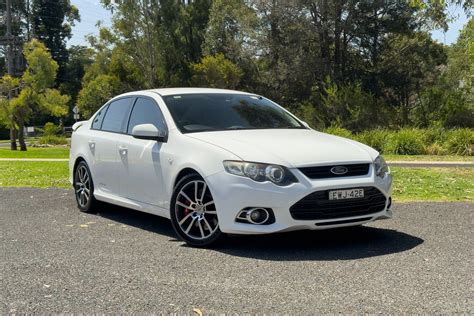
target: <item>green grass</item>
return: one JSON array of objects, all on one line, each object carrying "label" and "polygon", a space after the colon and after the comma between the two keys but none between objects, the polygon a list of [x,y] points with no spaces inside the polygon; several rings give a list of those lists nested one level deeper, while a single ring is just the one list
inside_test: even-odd
[{"label": "green grass", "polygon": [[38,148],[28,147],[26,152],[17,150],[18,151],[12,151],[8,148],[3,148],[3,146],[0,150],[0,158],[69,158],[69,147],[58,147]]},{"label": "green grass", "polygon": [[393,195],[395,201],[474,201],[474,168],[412,168],[392,167],[391,170],[394,178]]},{"label": "green grass", "polygon": [[[474,201],[474,168],[410,168],[394,167],[391,168],[394,179],[393,196],[394,200],[399,202],[418,201]],[[0,187],[33,187],[42,188],[51,187],[70,188],[71,186],[68,181],[68,162],[26,162],[0,161]]]},{"label": "green grass", "polygon": [[474,156],[465,156],[445,155],[387,155],[383,155],[383,156],[386,161],[463,161],[474,162]]},{"label": "green grass", "polygon": [[71,186],[68,180],[68,162],[36,162],[14,161],[0,161],[0,187],[28,187],[45,188],[49,187],[70,188]]}]

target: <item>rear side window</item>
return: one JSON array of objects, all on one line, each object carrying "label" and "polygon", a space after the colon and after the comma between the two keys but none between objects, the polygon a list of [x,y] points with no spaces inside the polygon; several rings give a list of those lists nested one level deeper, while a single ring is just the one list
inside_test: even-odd
[{"label": "rear side window", "polygon": [[112,102],[109,106],[104,118],[101,129],[104,131],[114,132],[121,133],[124,131],[124,124],[125,120],[128,116],[131,106],[131,98],[124,98]]},{"label": "rear side window", "polygon": [[145,98],[138,98],[134,106],[131,114],[127,133],[131,134],[133,129],[136,125],[145,124],[152,124],[160,130],[165,131],[165,125],[163,116],[157,104],[153,100]]},{"label": "rear side window", "polygon": [[94,118],[92,125],[92,129],[100,129],[104,115],[105,114],[107,110],[107,106],[105,106],[99,111],[97,113]]}]

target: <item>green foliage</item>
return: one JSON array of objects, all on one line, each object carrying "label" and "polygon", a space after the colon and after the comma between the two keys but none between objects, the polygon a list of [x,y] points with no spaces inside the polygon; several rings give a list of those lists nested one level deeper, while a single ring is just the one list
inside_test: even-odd
[{"label": "green foliage", "polygon": [[204,43],[204,52],[209,55],[213,55],[221,53],[233,61],[237,61],[249,52],[247,49],[252,45],[251,41],[254,37],[258,23],[256,12],[249,7],[244,0],[214,0],[210,9],[208,26]]},{"label": "green foliage", "polygon": [[374,148],[381,153],[399,155],[470,155],[470,149],[474,144],[474,130],[465,128],[451,130],[438,127],[433,127],[426,129],[403,128],[397,131],[393,131],[382,129],[368,130],[357,134],[353,134],[348,130],[336,125],[322,130],[324,132],[356,140],[369,146]]},{"label": "green foliage", "polygon": [[326,133],[342,137],[347,138],[353,139],[354,137],[354,136],[351,131],[348,130],[337,125],[334,125],[324,129],[323,132]]},{"label": "green foliage", "polygon": [[67,145],[68,143],[67,139],[65,137],[54,135],[45,135],[41,137],[40,136],[39,142],[40,144],[55,145]]},{"label": "green foliage", "polygon": [[386,152],[403,155],[414,155],[423,153],[424,147],[424,143],[422,139],[418,130],[409,128],[405,128],[398,131],[398,132],[391,134],[388,140],[386,147]]},{"label": "green foliage", "polygon": [[364,91],[360,84],[351,84],[339,86],[333,82],[327,80],[325,84],[326,86],[321,98],[321,108],[319,111],[324,113],[327,123],[332,124],[337,122],[346,128],[353,131],[358,131],[383,125],[384,121],[383,104],[379,104],[377,111],[376,101],[373,95]]},{"label": "green foliage", "polygon": [[5,97],[0,99],[0,126],[4,126],[8,128],[16,128],[16,124],[13,116],[14,116],[15,109],[13,104],[7,98],[9,91],[12,91],[20,85],[20,81],[18,78],[14,78],[8,75],[4,75],[4,76],[0,78],[0,93]]},{"label": "green foliage", "polygon": [[56,135],[60,132],[60,128],[53,123],[51,122],[47,122],[44,126],[44,135],[47,136],[52,136]]},{"label": "green foliage", "polygon": [[78,98],[77,105],[79,109],[80,113],[84,118],[88,118],[112,97],[121,91],[120,82],[117,77],[112,76],[108,75],[100,75],[95,79],[87,83],[84,87],[80,92]]},{"label": "green foliage", "polygon": [[193,74],[192,85],[216,88],[223,88],[234,89],[238,86],[243,74],[242,70],[236,65],[229,60],[225,58],[223,54],[218,54],[214,56],[207,56],[203,57],[200,63],[194,64],[192,66]]},{"label": "green foliage", "polygon": [[387,145],[387,141],[389,137],[390,133],[388,130],[380,129],[377,129],[373,130],[368,130],[358,134],[357,133],[356,140],[373,148],[380,152],[384,152],[384,150]]},{"label": "green foliage", "polygon": [[14,105],[15,109],[14,115],[17,121],[21,124],[28,121],[30,116],[33,112],[38,113],[47,113],[56,116],[62,116],[67,114],[67,104],[70,98],[64,95],[61,95],[59,91],[55,89],[51,89],[55,82],[58,65],[52,58],[45,45],[37,40],[33,40],[24,45],[24,54],[28,65],[22,77],[24,87],[17,98],[13,99],[11,103]]},{"label": "green foliage", "polygon": [[53,1],[47,0],[32,0],[32,8],[31,13],[32,19],[32,27],[36,38],[43,42],[49,50],[53,58],[58,64],[60,68],[58,82],[65,82],[69,78],[65,78],[65,68],[69,57],[69,53],[66,47],[66,40],[72,36],[71,30],[76,21],[80,21],[79,11],[75,6],[71,4],[70,0],[57,0]]},{"label": "green foliage", "polygon": [[93,49],[88,47],[82,46],[73,46],[68,49],[69,58],[67,62],[64,67],[64,75],[68,80],[62,80],[60,87],[61,92],[68,94],[71,98],[73,105],[76,100],[80,90],[82,89],[82,80],[86,72],[86,68],[90,66],[93,62],[93,57],[94,53]]},{"label": "green foliage", "polygon": [[447,136],[446,144],[445,146],[447,150],[450,154],[461,155],[468,155],[471,147],[474,145],[474,129],[461,128],[463,129],[456,129],[448,131]]}]

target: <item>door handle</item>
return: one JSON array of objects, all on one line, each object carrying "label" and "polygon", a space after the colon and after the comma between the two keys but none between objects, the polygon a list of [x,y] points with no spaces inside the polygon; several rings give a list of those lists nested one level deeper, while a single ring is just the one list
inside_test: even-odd
[{"label": "door handle", "polygon": [[123,146],[119,146],[119,151],[120,155],[124,156],[127,155],[128,151],[128,149],[127,148]]}]

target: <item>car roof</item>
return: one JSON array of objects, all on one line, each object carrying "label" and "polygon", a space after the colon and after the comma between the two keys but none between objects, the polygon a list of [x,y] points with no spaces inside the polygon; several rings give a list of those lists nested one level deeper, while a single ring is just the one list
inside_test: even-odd
[{"label": "car roof", "polygon": [[140,94],[140,92],[153,92],[158,94],[162,96],[176,95],[189,94],[211,93],[220,94],[225,94],[223,93],[231,94],[254,95],[249,93],[240,91],[223,89],[205,88],[160,88],[158,89],[153,89],[138,91],[131,92],[124,94],[127,95]]}]

